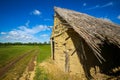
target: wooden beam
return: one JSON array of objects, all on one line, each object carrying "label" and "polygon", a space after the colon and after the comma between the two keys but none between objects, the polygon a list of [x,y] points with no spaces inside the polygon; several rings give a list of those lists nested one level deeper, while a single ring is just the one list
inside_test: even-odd
[{"label": "wooden beam", "polygon": [[53,38],[51,38],[51,59],[54,60],[55,59],[54,56],[54,45]]}]

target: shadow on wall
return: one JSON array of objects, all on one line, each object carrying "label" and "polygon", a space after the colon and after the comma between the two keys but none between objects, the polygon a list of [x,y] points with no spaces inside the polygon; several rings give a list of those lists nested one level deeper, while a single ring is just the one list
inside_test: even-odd
[{"label": "shadow on wall", "polygon": [[[93,78],[94,76],[92,78],[90,71],[91,68],[96,68],[96,66],[98,66],[100,70],[100,74],[101,73],[111,76],[119,76],[120,74],[120,69],[118,69],[120,66],[120,48],[113,44],[108,43],[108,41],[107,40],[103,42],[103,45],[100,45],[101,51],[101,55],[105,58],[106,62],[104,62],[101,64],[97,59],[92,50],[85,41],[81,38],[80,38],[78,33],[74,32],[74,34],[69,32],[68,30],[68,34],[71,38],[73,42],[75,47],[76,47],[77,54],[79,58],[80,62],[82,65],[87,79],[89,80]],[[83,44],[80,43],[82,42]],[[82,47],[83,46],[85,47]],[[114,70],[115,69],[117,70]]]}]

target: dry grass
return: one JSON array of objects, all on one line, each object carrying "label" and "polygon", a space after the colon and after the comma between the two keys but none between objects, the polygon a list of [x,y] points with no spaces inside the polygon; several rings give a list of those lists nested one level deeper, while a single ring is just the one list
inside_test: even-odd
[{"label": "dry grass", "polygon": [[[77,74],[76,75],[71,73],[65,73],[64,71],[60,70],[60,68],[53,62],[55,61],[50,60],[46,60],[48,61],[45,61],[39,64],[39,67],[41,70],[40,74],[42,78],[38,79],[41,80],[87,80],[85,77],[85,75],[81,75]],[[116,80],[120,79],[120,77],[111,77],[104,74],[99,73],[99,71],[98,73],[99,69],[96,70],[97,72],[96,74],[94,70],[92,67],[91,72],[92,76],[94,76],[94,80],[106,80],[106,78],[109,80]]]},{"label": "dry grass", "polygon": [[75,75],[68,73],[66,73],[61,70],[60,69],[53,61],[49,60],[43,62],[38,66],[45,71],[43,72],[46,73],[47,77],[48,80],[85,80],[87,79],[83,76],[80,77],[79,75]]}]

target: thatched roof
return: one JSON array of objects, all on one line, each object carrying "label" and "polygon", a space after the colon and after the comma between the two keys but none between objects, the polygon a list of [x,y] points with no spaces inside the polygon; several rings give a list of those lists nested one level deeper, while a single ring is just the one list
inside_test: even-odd
[{"label": "thatched roof", "polygon": [[101,59],[104,60],[104,58],[100,55],[101,51],[99,44],[104,44],[102,43],[106,40],[110,43],[114,44],[120,48],[120,26],[115,24],[111,22],[106,21],[98,18],[96,18],[92,16],[82,13],[71,10],[55,7],[55,9],[54,7],[56,14],[57,14],[63,19],[78,33],[86,42],[91,48],[94,52],[96,56],[96,58],[97,56],[100,61]]}]

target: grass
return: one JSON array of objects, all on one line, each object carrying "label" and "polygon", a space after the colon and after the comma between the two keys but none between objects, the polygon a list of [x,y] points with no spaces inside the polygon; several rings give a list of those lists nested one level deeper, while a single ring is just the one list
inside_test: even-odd
[{"label": "grass", "polygon": [[15,79],[16,80],[20,78],[28,65],[28,64],[31,60],[32,59],[37,55],[38,52],[39,54],[39,46],[34,46],[20,45],[15,45],[13,46],[1,46],[0,49],[0,70],[1,70],[6,66],[7,66],[13,62],[15,62],[14,64],[9,66],[8,68],[9,68],[7,72],[1,76],[0,75],[0,80],[11,80]]},{"label": "grass", "polygon": [[4,47],[6,46],[0,47],[0,68],[4,66],[11,61],[18,57],[26,52],[27,52],[35,47],[33,46],[28,46],[22,45],[24,46],[10,46]]},{"label": "grass", "polygon": [[37,59],[37,63],[40,63],[46,59],[48,59],[49,58],[51,54],[50,55],[51,51],[50,45],[41,45],[40,47],[39,45],[40,53],[38,55]]},{"label": "grass", "polygon": [[34,80],[49,80],[48,77],[48,75],[46,74],[45,70],[37,66],[36,70],[36,74],[35,75]]},{"label": "grass", "polygon": [[35,50],[30,53],[26,56],[24,57],[19,61],[6,73],[5,77],[3,77],[3,80],[11,80],[16,79],[14,80],[19,80],[19,79],[22,75],[28,65],[29,61],[34,57],[34,55],[38,54],[36,53],[37,47]]},{"label": "grass", "polygon": [[[0,69],[12,61],[15,60],[22,55],[26,53],[29,53],[29,55],[27,55],[21,59],[11,67],[9,71],[6,73],[5,74],[1,79],[0,77],[0,80],[8,80],[19,79],[22,75],[28,65],[28,64],[31,60],[33,57],[33,56],[37,55],[37,63],[36,67],[34,80],[49,80],[49,76],[45,71],[44,69],[39,66],[39,64],[46,60],[50,58],[51,52],[51,50],[50,45],[45,45],[35,46],[19,45],[19,46],[17,45],[15,46],[1,46],[0,49]],[[29,52],[33,50],[34,50],[33,52]]]},{"label": "grass", "polygon": [[50,45],[41,45],[40,47],[39,45],[40,51],[40,52],[37,57],[37,63],[35,75],[34,80],[49,80],[48,77],[48,76],[44,71],[44,69],[39,67],[39,64],[49,58],[50,58],[50,56],[51,50]]}]

